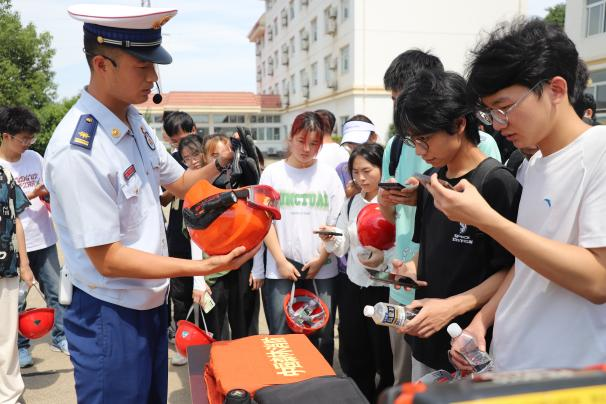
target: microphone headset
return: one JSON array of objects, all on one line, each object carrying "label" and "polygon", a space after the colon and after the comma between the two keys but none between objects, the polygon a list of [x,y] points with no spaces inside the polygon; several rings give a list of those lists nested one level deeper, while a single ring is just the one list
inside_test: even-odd
[{"label": "microphone headset", "polygon": [[160,104],[162,101],[163,97],[162,97],[160,88],[158,82],[155,83],[158,91],[153,97],[152,99],[155,105],[156,104]]}]

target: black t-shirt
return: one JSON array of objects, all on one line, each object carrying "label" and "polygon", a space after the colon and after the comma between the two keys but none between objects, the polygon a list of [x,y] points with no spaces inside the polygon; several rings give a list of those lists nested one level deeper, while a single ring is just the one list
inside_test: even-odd
[{"label": "black t-shirt", "polygon": [[[178,258],[191,259],[191,247],[190,242],[183,233],[183,218],[182,214],[183,204],[183,200],[175,199],[170,206],[169,220],[167,228],[167,243],[169,256]],[[172,154],[174,159],[185,168],[186,167],[181,156],[178,152]],[[179,204],[176,207],[175,204]]]},{"label": "black t-shirt", "polygon": [[[475,227],[451,221],[434,206],[433,197],[423,187],[419,188],[413,240],[420,244],[419,255],[418,278],[428,282],[428,286],[417,289],[415,298],[446,298],[468,290],[478,285],[498,271],[511,266],[514,262],[513,255],[487,235]],[[490,159],[486,159],[476,168],[460,178],[449,179],[445,177],[446,167],[441,168],[438,172],[438,177],[454,185],[464,178],[478,188],[485,199],[496,211],[512,221],[516,220],[522,187],[507,169],[500,167],[489,172],[486,176],[482,187],[478,168]],[[444,328],[429,338],[405,337],[410,345],[415,359],[434,369],[454,370],[448,360],[447,353],[450,347],[450,337]],[[463,329],[467,326],[478,311],[471,311],[454,319]]]}]

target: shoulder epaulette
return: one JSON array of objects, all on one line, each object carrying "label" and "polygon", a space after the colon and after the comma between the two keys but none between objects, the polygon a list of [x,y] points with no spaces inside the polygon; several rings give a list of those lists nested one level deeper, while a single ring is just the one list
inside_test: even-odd
[{"label": "shoulder epaulette", "polygon": [[74,132],[71,139],[70,144],[84,148],[88,150],[92,148],[93,141],[97,130],[98,122],[93,115],[89,114],[83,114],[79,119],[78,123]]}]

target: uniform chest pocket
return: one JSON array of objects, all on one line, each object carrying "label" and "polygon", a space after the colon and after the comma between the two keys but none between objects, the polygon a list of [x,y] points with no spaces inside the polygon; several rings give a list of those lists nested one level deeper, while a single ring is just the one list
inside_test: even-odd
[{"label": "uniform chest pocket", "polygon": [[120,191],[120,197],[118,203],[120,211],[120,227],[123,232],[130,228],[136,226],[142,221],[144,206],[142,206],[142,199],[141,195],[142,191],[142,181],[137,175],[133,175],[129,180],[121,184]]}]

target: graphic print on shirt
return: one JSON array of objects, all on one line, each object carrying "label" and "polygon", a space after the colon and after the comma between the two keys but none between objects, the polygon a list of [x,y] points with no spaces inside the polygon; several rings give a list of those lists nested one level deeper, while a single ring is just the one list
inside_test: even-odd
[{"label": "graphic print on shirt", "polygon": [[291,207],[309,207],[321,210],[328,210],[329,206],[329,198],[326,191],[316,192],[296,193],[280,190],[280,208]]},{"label": "graphic print on shirt", "polygon": [[452,240],[453,242],[462,243],[466,244],[473,245],[473,240],[470,236],[466,235],[468,229],[467,225],[463,223],[459,223],[459,232],[454,234]]}]

